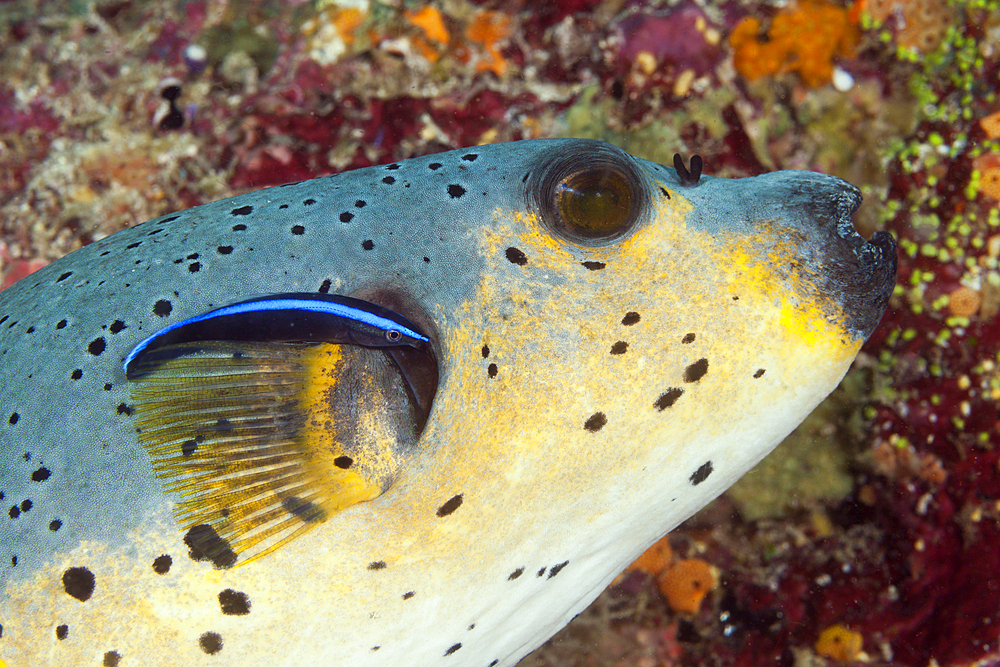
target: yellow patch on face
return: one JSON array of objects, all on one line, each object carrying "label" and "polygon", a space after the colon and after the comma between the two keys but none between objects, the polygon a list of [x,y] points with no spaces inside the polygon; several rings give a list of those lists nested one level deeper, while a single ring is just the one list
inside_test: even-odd
[{"label": "yellow patch on face", "polygon": [[[463,416],[445,424],[430,421],[425,439],[448,441],[450,448],[406,472],[403,489],[421,475],[429,488],[479,491],[491,501],[468,521],[487,523],[515,512],[553,526],[575,518],[550,516],[560,507],[552,495],[594,498],[594,515],[609,511],[611,499],[625,496],[630,476],[646,466],[676,466],[684,478],[691,472],[692,442],[725,443],[739,420],[753,437],[755,419],[766,420],[774,401],[786,399],[792,404],[813,402],[842,376],[859,344],[826,319],[808,291],[799,288],[805,277],[786,278],[776,271],[795,244],[778,238],[755,260],[744,248],[746,239],[701,233],[684,224],[691,205],[675,192],[655,210],[656,221],[607,247],[588,248],[554,236],[532,213],[498,211],[495,225],[484,230],[479,246],[488,263],[477,292],[466,302],[454,328],[442,331],[441,344],[449,364],[434,413]],[[717,467],[724,468],[726,454],[725,448],[715,452]],[[605,263],[601,271],[588,271],[582,261]],[[509,247],[523,253],[523,264],[510,259]],[[640,314],[637,322],[624,324],[631,312]],[[435,530],[432,518],[418,528]],[[735,416],[720,420],[719,411]]]}]

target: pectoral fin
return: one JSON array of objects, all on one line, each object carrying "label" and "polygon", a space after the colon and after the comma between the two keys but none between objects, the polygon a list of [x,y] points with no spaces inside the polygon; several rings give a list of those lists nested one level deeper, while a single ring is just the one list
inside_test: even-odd
[{"label": "pectoral fin", "polygon": [[413,452],[425,420],[432,389],[414,390],[395,360],[382,349],[348,345],[204,341],[164,347],[154,361],[138,360],[133,389],[139,440],[152,457],[154,471],[167,492],[177,494],[176,517],[199,549],[218,564],[246,563],[270,553],[354,504],[376,498],[390,487],[404,461]]}]

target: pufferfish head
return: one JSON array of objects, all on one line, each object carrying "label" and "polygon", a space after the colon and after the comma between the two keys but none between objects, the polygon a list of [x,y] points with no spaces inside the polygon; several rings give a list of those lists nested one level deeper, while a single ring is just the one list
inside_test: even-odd
[{"label": "pufferfish head", "polygon": [[[191,542],[229,565],[271,552],[359,502],[403,503],[377,518],[379,524],[418,514],[429,488],[481,489],[491,514],[577,512],[576,503],[552,503],[552,494],[609,507],[631,494],[631,503],[700,506],[754,463],[837,383],[885,308],[895,275],[894,241],[885,233],[866,243],[849,220],[860,201],[858,190],[838,179],[807,172],[784,172],[736,181],[700,176],[700,158],[687,170],[678,158],[674,171],[597,142],[575,142],[526,155],[523,162],[493,166],[492,175],[514,191],[453,221],[468,251],[454,260],[467,279],[455,289],[406,276],[361,284],[348,299],[358,315],[345,320],[323,313],[306,322],[301,307],[263,313],[263,305],[292,295],[254,299],[233,315],[201,314],[149,337],[169,344],[139,344],[126,362],[144,365],[134,389],[140,435],[169,491],[182,494],[180,514]],[[358,323],[366,312],[392,315],[418,333],[400,346],[358,337]],[[700,487],[711,475],[713,483],[682,495],[657,491],[659,476]],[[797,406],[785,414],[771,414],[776,400]],[[552,526],[573,525],[572,516],[555,514]],[[627,491],[645,475],[649,490]],[[435,530],[431,520],[407,530]],[[654,520],[651,535],[666,530]]]}]

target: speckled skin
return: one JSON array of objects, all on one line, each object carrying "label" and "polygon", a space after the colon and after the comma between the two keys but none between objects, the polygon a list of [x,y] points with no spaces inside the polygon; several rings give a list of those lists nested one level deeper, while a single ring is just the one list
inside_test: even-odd
[{"label": "speckled skin", "polygon": [[[740,181],[703,177],[697,186],[683,186],[673,169],[635,159],[643,195],[637,225],[615,240],[575,243],[553,233],[537,185],[553,161],[571,155],[585,167],[596,154],[626,162],[634,159],[599,142],[551,139],[466,149],[250,193],[148,222],[81,249],[0,293],[0,437],[2,469],[0,656],[7,666],[116,664],[139,665],[513,665],[578,613],[644,548],[710,501],[770,451],[839,381],[882,314],[895,277],[895,243],[885,234],[866,244],[849,224],[858,191],[840,180],[808,172],[782,172]],[[439,388],[416,454],[387,493],[352,507],[263,559],[227,570],[190,558],[166,496],[136,435],[122,360],[134,345],[157,328],[218,306],[266,294],[320,290],[364,298],[401,311],[431,336],[440,368]]]}]

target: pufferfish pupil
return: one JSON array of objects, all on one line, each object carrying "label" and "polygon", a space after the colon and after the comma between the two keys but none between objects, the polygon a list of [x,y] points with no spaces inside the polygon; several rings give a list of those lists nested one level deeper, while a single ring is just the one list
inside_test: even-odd
[{"label": "pufferfish pupil", "polygon": [[573,174],[565,179],[556,189],[559,211],[565,224],[584,236],[605,237],[619,232],[627,223],[631,214],[633,202],[629,186],[624,176],[618,171],[605,168],[595,168]]}]

